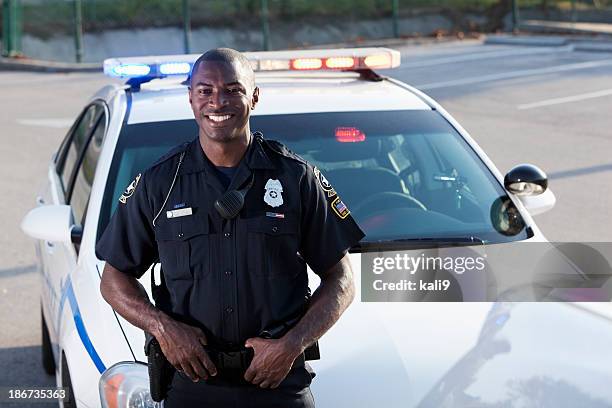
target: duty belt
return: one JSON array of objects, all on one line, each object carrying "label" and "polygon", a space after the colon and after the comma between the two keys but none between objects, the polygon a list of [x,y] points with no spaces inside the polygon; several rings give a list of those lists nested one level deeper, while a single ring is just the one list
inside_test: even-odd
[{"label": "duty belt", "polygon": [[[237,351],[219,351],[206,347],[207,354],[217,369],[217,375],[209,380],[214,382],[218,380],[228,381],[233,383],[248,384],[244,379],[244,375],[250,364],[253,358],[253,348],[244,348]],[[293,367],[303,366],[305,361],[303,352],[294,362]]]}]

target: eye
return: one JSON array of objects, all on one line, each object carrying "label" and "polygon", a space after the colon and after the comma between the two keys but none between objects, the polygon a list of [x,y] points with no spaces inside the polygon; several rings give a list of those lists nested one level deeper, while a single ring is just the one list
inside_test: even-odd
[{"label": "eye", "polygon": [[207,95],[211,93],[212,92],[211,89],[205,88],[201,88],[203,89],[199,89],[198,92],[199,95]]},{"label": "eye", "polygon": [[241,92],[241,89],[239,88],[230,88],[229,91],[229,93],[234,94],[236,94]]}]

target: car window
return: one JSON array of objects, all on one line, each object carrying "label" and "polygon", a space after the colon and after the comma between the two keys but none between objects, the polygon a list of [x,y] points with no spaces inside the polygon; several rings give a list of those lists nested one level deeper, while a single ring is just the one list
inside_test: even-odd
[{"label": "car window", "polygon": [[103,108],[98,104],[89,106],[81,116],[78,123],[73,128],[72,134],[67,137],[66,145],[59,161],[57,169],[61,179],[64,190],[67,193],[73,173],[78,162],[80,153],[83,149],[92,128],[95,124]]},{"label": "car window", "polygon": [[106,129],[106,125],[105,114],[100,115],[91,137],[87,142],[71,192],[69,200],[76,221],[83,225],[85,218],[85,214],[88,203],[96,167],[100,153],[102,144]]},{"label": "car window", "polygon": [[[487,243],[504,242],[529,238],[532,234],[500,183],[470,146],[438,112],[433,110],[408,110],[402,111],[348,112],[271,115],[251,116],[251,129],[263,131],[265,138],[279,140],[322,171],[351,211],[354,218],[367,235],[362,242],[374,243],[427,238],[434,239],[476,237]],[[117,200],[130,181],[173,146],[197,136],[197,124],[192,120],[127,125],[121,132],[112,163],[104,198],[98,234],[102,232],[117,204]]]}]

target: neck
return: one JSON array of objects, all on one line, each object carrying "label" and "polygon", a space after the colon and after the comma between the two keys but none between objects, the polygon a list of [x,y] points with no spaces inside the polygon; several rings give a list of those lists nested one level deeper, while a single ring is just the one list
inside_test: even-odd
[{"label": "neck", "polygon": [[217,142],[210,139],[200,131],[199,137],[200,145],[207,157],[215,166],[230,167],[235,167],[238,165],[248,148],[252,137],[248,131],[244,137],[236,138],[229,142]]}]

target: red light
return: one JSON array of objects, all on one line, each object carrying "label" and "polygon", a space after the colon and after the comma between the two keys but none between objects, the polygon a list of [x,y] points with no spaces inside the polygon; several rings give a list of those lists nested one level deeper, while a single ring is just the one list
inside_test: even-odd
[{"label": "red light", "polygon": [[335,134],[337,141],[342,143],[361,142],[366,139],[366,135],[357,128],[353,127],[336,127]]}]

